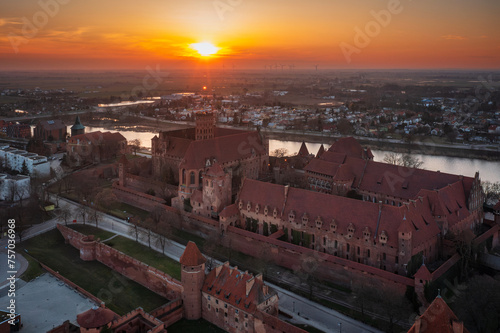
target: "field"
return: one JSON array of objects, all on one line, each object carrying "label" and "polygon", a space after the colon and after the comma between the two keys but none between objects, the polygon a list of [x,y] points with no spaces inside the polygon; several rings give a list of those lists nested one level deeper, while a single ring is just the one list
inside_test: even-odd
[{"label": "field", "polygon": [[106,266],[96,261],[87,262],[80,259],[79,251],[70,245],[64,243],[64,239],[58,230],[53,230],[46,233],[30,239],[23,243],[23,247],[30,255],[94,295],[105,301],[107,306],[118,314],[122,315],[138,307],[142,307],[146,311],[150,311],[168,302],[166,299],[156,294],[144,287],[116,273]]}]

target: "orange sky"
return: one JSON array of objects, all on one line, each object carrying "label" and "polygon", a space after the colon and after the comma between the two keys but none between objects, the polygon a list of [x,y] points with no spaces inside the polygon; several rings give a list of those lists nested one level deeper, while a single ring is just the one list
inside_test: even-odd
[{"label": "orange sky", "polygon": [[[189,0],[182,1],[162,0],[98,0],[0,0],[0,69],[139,69],[157,64],[178,68],[187,68],[201,64],[214,67],[261,68],[272,65],[293,65],[297,68],[311,69],[317,64],[322,68],[484,68],[498,69],[500,65],[500,22],[497,17],[500,12],[500,2],[495,0],[414,0],[357,0],[353,1],[329,0]],[[217,56],[205,58],[193,57],[188,44],[209,41],[221,48]],[[385,13],[384,22],[377,22],[372,13]],[[39,3],[51,4],[45,10]],[[359,30],[366,38],[359,37]]]}]

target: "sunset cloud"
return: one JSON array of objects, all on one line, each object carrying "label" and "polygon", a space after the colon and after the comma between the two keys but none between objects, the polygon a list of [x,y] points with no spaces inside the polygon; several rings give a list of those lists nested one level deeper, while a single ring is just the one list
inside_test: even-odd
[{"label": "sunset cloud", "polygon": [[444,39],[451,40],[466,40],[467,38],[463,36],[457,35],[446,35],[441,37]]}]

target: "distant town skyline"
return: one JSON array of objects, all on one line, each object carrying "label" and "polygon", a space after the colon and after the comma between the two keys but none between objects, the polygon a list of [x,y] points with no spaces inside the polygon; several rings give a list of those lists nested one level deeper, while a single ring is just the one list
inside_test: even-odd
[{"label": "distant town skyline", "polygon": [[492,0],[462,1],[361,0],[356,2],[313,0],[305,2],[297,0],[254,1],[236,0],[191,1],[151,0],[146,2],[124,1],[69,0],[15,1],[0,0],[0,70],[66,70],[139,69],[158,64],[166,68],[183,69],[189,68],[286,70],[303,69],[367,69],[498,69],[500,65],[500,36],[496,33],[500,27],[496,17],[500,10],[500,3]]}]

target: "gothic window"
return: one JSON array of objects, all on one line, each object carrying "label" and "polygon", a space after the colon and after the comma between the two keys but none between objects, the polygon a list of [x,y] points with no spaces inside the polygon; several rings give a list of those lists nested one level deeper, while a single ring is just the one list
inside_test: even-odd
[{"label": "gothic window", "polygon": [[195,183],[195,174],[192,170],[190,173],[190,185],[196,184]]},{"label": "gothic window", "polygon": [[185,184],[186,182],[186,172],[184,168],[182,171],[182,184]]}]

